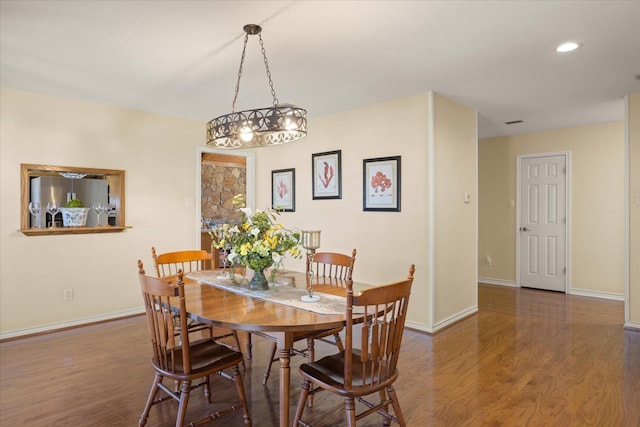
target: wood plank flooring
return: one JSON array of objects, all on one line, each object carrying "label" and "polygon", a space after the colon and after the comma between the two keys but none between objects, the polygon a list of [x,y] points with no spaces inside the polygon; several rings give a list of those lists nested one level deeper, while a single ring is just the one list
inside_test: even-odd
[{"label": "wood plank flooring", "polygon": [[[623,303],[528,289],[480,285],[478,313],[432,336],[411,330],[405,332],[397,389],[408,426],[565,426],[640,427],[640,332],[623,329]],[[0,426],[135,426],[153,379],[145,319],[141,316],[92,326],[0,343]],[[261,383],[269,346],[268,342],[254,337],[254,359],[248,363],[244,379],[255,427],[278,426],[278,380],[275,372],[265,387]],[[326,393],[316,396],[314,407],[305,411],[305,416],[317,427],[344,426],[341,400]],[[176,405],[171,401],[153,408],[147,426],[173,426]],[[190,401],[187,419],[192,419],[216,410],[216,403],[207,406],[200,390],[195,390]],[[236,398],[233,389],[220,378],[214,378],[214,400],[225,402]],[[296,369],[303,359],[292,358],[292,416],[295,408],[300,382]],[[214,426],[242,426],[241,413],[234,414],[208,424]],[[364,427],[381,425],[381,417],[372,414],[357,425]],[[333,347],[318,343],[320,354],[333,351]]]}]

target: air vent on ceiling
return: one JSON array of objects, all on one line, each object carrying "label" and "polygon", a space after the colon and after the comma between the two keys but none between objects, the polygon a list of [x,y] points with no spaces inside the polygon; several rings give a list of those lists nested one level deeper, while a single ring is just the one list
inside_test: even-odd
[{"label": "air vent on ceiling", "polygon": [[523,120],[513,120],[515,121],[511,121],[505,122],[506,125],[510,125],[514,124],[523,123]]}]

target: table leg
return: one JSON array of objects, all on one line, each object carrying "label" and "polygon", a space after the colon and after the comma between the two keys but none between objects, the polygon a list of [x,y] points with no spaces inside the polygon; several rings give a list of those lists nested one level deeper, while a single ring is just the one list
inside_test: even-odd
[{"label": "table leg", "polygon": [[293,333],[284,331],[285,332],[277,332],[272,335],[276,340],[279,352],[280,369],[279,370],[279,395],[280,427],[289,427],[290,391],[290,360],[291,350],[293,346]]},{"label": "table leg", "polygon": [[289,423],[290,390],[290,349],[279,348],[280,370],[279,398],[280,402],[280,427],[288,427]]}]

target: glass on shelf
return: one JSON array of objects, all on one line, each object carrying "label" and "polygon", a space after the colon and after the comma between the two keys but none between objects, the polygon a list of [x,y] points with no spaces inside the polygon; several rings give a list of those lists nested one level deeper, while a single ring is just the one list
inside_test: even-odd
[{"label": "glass on shelf", "polygon": [[94,202],[92,205],[92,209],[96,214],[97,218],[96,227],[101,227],[101,225],[100,216],[103,211],[103,207],[102,203],[98,202]]},{"label": "glass on shelf", "polygon": [[30,202],[28,207],[29,211],[34,218],[33,219],[31,226],[31,228],[39,228],[39,224],[41,207],[39,202]]},{"label": "glass on shelf", "polygon": [[46,207],[47,211],[51,216],[51,224],[50,228],[54,228],[56,227],[55,222],[55,217],[59,212],[60,211],[58,206],[56,202],[55,201],[53,202],[48,202]]},{"label": "glass on shelf", "polygon": [[110,208],[109,204],[105,204],[101,206],[101,212],[104,213],[105,217],[105,222],[104,226],[106,227],[109,226],[108,219],[109,212],[111,208]]}]

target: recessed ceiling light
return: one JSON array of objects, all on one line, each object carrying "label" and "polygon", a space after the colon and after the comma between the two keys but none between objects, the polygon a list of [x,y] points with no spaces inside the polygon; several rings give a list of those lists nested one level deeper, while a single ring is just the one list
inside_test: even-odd
[{"label": "recessed ceiling light", "polygon": [[564,53],[571,52],[579,48],[580,46],[578,43],[574,42],[567,42],[560,44],[556,49],[556,51],[560,53]]}]

